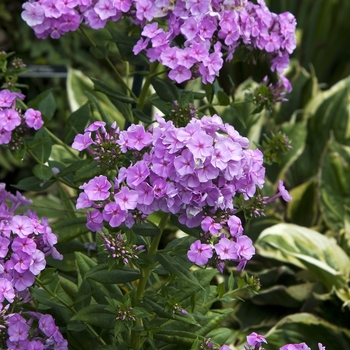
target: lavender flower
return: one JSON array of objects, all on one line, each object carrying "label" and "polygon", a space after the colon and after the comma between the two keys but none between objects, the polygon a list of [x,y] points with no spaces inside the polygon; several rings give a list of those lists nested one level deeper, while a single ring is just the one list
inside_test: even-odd
[{"label": "lavender flower", "polygon": [[[42,38],[52,37],[56,39],[70,31],[75,31],[82,22],[95,29],[103,28],[109,20],[116,22],[125,16],[141,27],[141,36],[133,50],[135,54],[144,51],[151,62],[158,61],[170,69],[169,77],[179,83],[200,76],[204,82],[212,83],[222,67],[223,63],[223,55],[226,54],[228,61],[232,60],[237,47],[244,46],[253,56],[253,50],[260,50],[271,60],[271,70],[281,74],[289,63],[289,56],[294,50],[296,46],[296,38],[295,34],[296,22],[294,16],[288,12],[278,15],[270,12],[263,0],[255,4],[249,1],[243,1],[233,6],[228,2],[222,0],[188,1],[177,0],[166,4],[162,1],[138,0],[117,1],[107,0],[102,0],[91,2],[75,2],[74,6],[69,2],[56,2],[52,0],[40,1],[31,0],[23,4],[22,18],[32,27],[37,37]],[[168,29],[158,28],[159,17],[168,21]],[[184,45],[178,46],[177,39],[180,34],[185,40]]]}]

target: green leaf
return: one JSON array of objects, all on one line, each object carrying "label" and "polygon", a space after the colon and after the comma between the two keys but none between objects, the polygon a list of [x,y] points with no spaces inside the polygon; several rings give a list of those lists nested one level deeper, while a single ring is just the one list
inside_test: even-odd
[{"label": "green leaf", "polygon": [[53,89],[50,89],[36,96],[35,99],[31,100],[28,104],[28,108],[38,109],[47,120],[50,120],[53,116],[56,109],[56,103],[54,97],[52,93]]},{"label": "green leaf", "polygon": [[109,86],[103,82],[93,78],[90,78],[94,85],[94,90],[97,91],[101,92],[108,96],[125,103],[131,103],[129,104],[135,103],[135,100],[131,97],[120,91]]},{"label": "green leaf", "polygon": [[181,280],[190,284],[191,285],[198,286],[199,284],[198,280],[195,278],[193,274],[181,265],[171,256],[167,254],[163,254],[159,253],[156,255],[157,259],[160,263],[166,270],[172,274],[176,275]]},{"label": "green leaf", "polygon": [[303,226],[310,227],[316,224],[316,222],[318,215],[318,205],[317,190],[315,181],[308,181],[294,188],[289,192],[293,199],[292,201],[288,203],[287,210],[287,217],[289,221],[297,224]]},{"label": "green leaf", "polygon": [[53,174],[51,168],[45,165],[40,164],[36,164],[38,165],[35,165],[32,171],[33,171],[33,173],[38,179],[43,180],[50,180]]},{"label": "green leaf", "polygon": [[132,231],[136,234],[143,236],[148,236],[152,237],[156,236],[161,233],[158,227],[158,226],[150,222],[145,222],[147,223],[137,223],[132,226]]},{"label": "green leaf", "polygon": [[105,310],[106,305],[98,305],[90,305],[78,311],[76,315],[72,317],[71,321],[72,320],[78,320],[86,323],[106,329],[113,329],[115,321],[115,315],[110,313]]},{"label": "green leaf", "polygon": [[218,298],[222,298],[225,293],[225,282],[223,282],[219,284],[216,288],[217,294],[218,294]]},{"label": "green leaf", "polygon": [[147,124],[150,124],[152,121],[152,117],[146,114],[142,111],[138,109],[134,108],[132,110],[134,117],[143,122]]},{"label": "green leaf", "polygon": [[104,59],[108,57],[108,46],[97,45],[95,46],[91,46],[89,50],[93,57],[97,59]]},{"label": "green leaf", "polygon": [[213,330],[227,318],[233,311],[233,309],[229,308],[228,309],[222,310],[210,310],[204,315],[196,315],[196,319],[199,321],[202,326],[196,333],[202,336],[207,337],[207,334]]},{"label": "green leaf", "polygon": [[158,97],[153,97],[148,101],[157,108],[163,113],[166,115],[168,115],[171,111],[173,108],[173,104],[168,102],[163,101],[163,100]]},{"label": "green leaf", "polygon": [[303,269],[311,271],[319,281],[325,285],[329,291],[335,286],[337,288],[342,288],[346,282],[348,278],[350,270],[350,259],[342,249],[337,245],[335,240],[327,237],[315,231],[299,226],[291,224],[278,224],[264,230],[261,234],[256,244],[259,254],[265,257],[271,258],[295,265]]},{"label": "green leaf", "polygon": [[33,140],[29,142],[28,141],[27,147],[34,155],[40,163],[41,164],[43,164],[49,159],[51,152],[52,145],[50,136],[49,135],[44,128],[41,128],[35,135]]},{"label": "green leaf", "polygon": [[56,181],[52,180],[47,181],[38,179],[39,178],[32,176],[34,177],[28,177],[24,179],[19,181],[17,185],[11,185],[14,187],[21,190],[28,191],[35,191],[35,192],[39,191],[43,191],[50,187],[50,186]]},{"label": "green leaf", "polygon": [[118,48],[119,52],[125,61],[127,61],[132,64],[137,65],[148,65],[150,60],[146,57],[144,53],[140,53],[137,55],[134,54],[133,49],[134,45],[136,44],[139,39],[139,36],[129,36],[122,33],[114,28],[108,28],[112,36],[112,41],[115,42]]},{"label": "green leaf", "polygon": [[121,284],[134,281],[141,278],[142,276],[137,270],[127,267],[122,268],[124,269],[118,269],[108,270],[108,264],[100,264],[89,271],[85,276],[86,278],[94,280],[103,284]]},{"label": "green leaf", "polygon": [[86,233],[90,231],[89,230],[86,226],[86,217],[81,217],[79,218],[66,218],[65,220],[59,221],[53,224],[52,225],[52,230],[58,235],[60,243],[69,241]]},{"label": "green leaf", "polygon": [[[97,105],[96,100],[107,115],[112,117],[112,119],[105,120],[109,126],[113,121],[117,121],[120,126],[124,124],[124,118],[118,110],[105,94],[95,91],[92,81],[80,71],[69,68],[68,72],[67,83],[67,87],[68,101],[72,112],[76,111],[85,104],[90,101],[92,109],[94,113],[91,117],[95,119],[101,118]],[[95,97],[94,102],[92,99],[88,99],[86,92]]]},{"label": "green leaf", "polygon": [[159,317],[169,319],[175,319],[184,323],[199,326],[201,325],[194,319],[193,315],[189,314],[180,316],[174,313],[165,311],[164,307],[159,303],[159,302],[151,300],[147,298],[144,298],[143,303]]},{"label": "green leaf", "polygon": [[63,134],[63,139],[65,143],[70,145],[73,141],[76,135],[78,134],[82,134],[90,118],[90,109],[88,103],[85,103],[84,105],[79,108],[74,112],[70,115],[65,126]]},{"label": "green leaf", "polygon": [[[195,334],[196,333],[177,330],[172,330],[166,329],[168,330],[160,331],[158,332],[153,335],[155,339],[161,340],[169,344],[175,344],[180,345],[184,347],[189,348],[191,347],[193,342],[199,337]],[[200,340],[205,341],[204,337],[200,337],[199,336]]]},{"label": "green leaf", "polygon": [[85,255],[79,252],[75,252],[76,261],[78,270],[81,278],[84,278],[86,274],[87,273],[94,267],[97,265],[96,261]]},{"label": "green leaf", "polygon": [[228,95],[223,91],[218,91],[217,95],[218,103],[222,106],[228,106],[230,103],[230,99]]},{"label": "green leaf", "polygon": [[162,79],[158,78],[151,78],[151,83],[160,99],[161,99],[166,102],[173,103],[173,101],[178,100],[179,100],[180,94],[179,96],[179,91],[173,83],[167,80]]},{"label": "green leaf", "polygon": [[311,314],[305,313],[298,313],[300,314],[289,315],[281,320],[265,335],[268,342],[269,349],[274,350],[278,350],[281,345],[292,343],[296,344],[303,342],[307,343],[312,349],[318,349],[318,343],[322,343],[327,349],[346,349],[350,348],[350,330],[337,326]]},{"label": "green leaf", "polygon": [[330,141],[325,152],[324,159],[321,169],[320,194],[321,194],[320,199],[322,214],[326,222],[333,231],[338,232],[345,228],[345,220],[349,220],[350,196],[350,184],[349,180],[350,168],[350,147],[343,146],[334,141]]}]

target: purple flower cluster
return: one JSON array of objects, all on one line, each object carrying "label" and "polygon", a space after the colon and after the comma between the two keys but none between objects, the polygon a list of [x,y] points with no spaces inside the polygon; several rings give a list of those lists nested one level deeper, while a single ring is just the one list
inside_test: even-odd
[{"label": "purple flower cluster", "polygon": [[[266,53],[272,63],[271,70],[282,73],[289,63],[289,56],[294,50],[296,46],[296,38],[295,33],[296,21],[293,15],[287,12],[278,15],[270,12],[263,0],[258,0],[258,5],[246,0],[179,0],[175,1],[165,0],[101,0],[97,1],[89,0],[30,0],[23,4],[22,18],[33,28],[37,37],[44,38],[50,36],[56,39],[67,32],[76,30],[82,22],[95,29],[103,28],[108,21],[117,21],[124,17],[129,17],[142,28],[142,36],[133,49],[135,54],[145,51],[151,62],[158,61],[170,69],[169,77],[179,83],[194,78],[201,76],[204,83],[213,82],[224,62],[223,56],[230,62],[237,47],[243,46],[251,51],[255,49]],[[158,28],[159,17],[167,20],[167,29]],[[281,82],[287,89],[290,85],[284,78]],[[180,48],[176,43],[180,37],[183,43]]]},{"label": "purple flower cluster", "polygon": [[[84,135],[77,135],[72,147],[80,150],[93,148],[96,153],[96,144],[100,145],[102,140],[113,140],[116,154],[130,153],[133,157],[125,157],[124,166],[119,167],[117,176],[111,183],[105,175],[95,177],[80,187],[83,191],[79,196],[76,209],[93,208],[88,214],[88,228],[95,232],[102,229],[104,222],[108,222],[111,227],[118,227],[123,224],[130,228],[136,222],[142,222],[155,211],[161,211],[178,215],[180,223],[190,227],[201,226],[203,231],[201,239],[193,243],[188,254],[189,259],[199,265],[205,265],[212,256],[221,271],[224,259],[238,261],[241,269],[254,253],[254,248],[250,239],[244,235],[240,219],[234,215],[235,210],[233,199],[235,195],[242,195],[246,199],[252,198],[256,192],[256,187],[263,188],[265,169],[263,165],[263,154],[258,150],[245,149],[249,144],[248,138],[242,137],[230,124],[225,124],[218,115],[211,117],[204,116],[201,120],[193,118],[187,126],[178,128],[170,121],[166,122],[163,118],[157,117],[158,125],[146,130],[140,125],[133,125],[123,132],[114,127],[107,133],[102,122],[95,122],[85,130]],[[104,153],[103,148],[99,147],[100,152]]]},{"label": "purple flower cluster", "polygon": [[45,268],[46,264],[45,257],[51,255],[56,259],[62,259],[62,257],[53,245],[57,243],[57,236],[52,232],[47,220],[43,217],[40,221],[35,213],[28,211],[28,215],[16,215],[15,212],[18,207],[32,203],[17,192],[16,196],[5,190],[5,184],[0,183],[0,304],[6,299],[8,303],[12,303],[19,292],[25,291],[33,285],[36,276]]},{"label": "purple flower cluster", "polygon": [[[267,343],[266,339],[261,335],[256,333],[257,332],[254,332],[249,335],[246,338],[248,345],[254,347],[252,350],[259,350],[259,349],[263,350],[265,349],[261,347],[263,343]],[[305,342],[298,344],[287,344],[281,347],[280,350],[311,350],[311,349]],[[320,343],[318,343],[318,350],[326,350],[325,346],[324,346]],[[245,350],[249,350],[252,348],[245,346]]]},{"label": "purple flower cluster", "polygon": [[29,108],[24,114],[20,111],[16,109],[16,98],[23,100],[25,96],[23,94],[16,92],[12,92],[7,89],[0,90],[0,144],[8,144],[12,141],[15,149],[18,145],[26,127],[33,128],[38,131],[43,125],[42,117],[40,111]]},{"label": "purple flower cluster", "polygon": [[[5,344],[7,349],[32,350],[42,350],[46,349],[61,350],[68,350],[68,343],[63,337],[55,323],[54,318],[50,315],[46,315],[36,312],[25,312],[27,319],[18,313],[8,313],[9,305],[5,306],[7,307],[1,308],[0,314],[1,322],[0,330],[1,336],[0,346],[3,350]],[[5,338],[7,344],[3,343]]]},{"label": "purple flower cluster", "polygon": [[[43,218],[40,221],[36,214],[28,210],[28,215],[15,215],[18,207],[29,205],[31,201],[22,196],[18,191],[15,196],[5,190],[5,184],[0,183],[0,310],[0,342],[6,340],[7,349],[26,349],[37,350],[50,349],[65,350],[69,348],[67,342],[63,338],[51,316],[32,312],[25,312],[30,316],[28,321],[18,313],[8,313],[10,305],[12,311],[20,304],[26,303],[30,298],[29,289],[34,283],[35,278],[46,266],[45,256],[51,255],[56,259],[63,259],[54,246],[57,242],[57,236],[52,232],[47,220]],[[0,348],[4,348],[4,344],[0,343]]]}]

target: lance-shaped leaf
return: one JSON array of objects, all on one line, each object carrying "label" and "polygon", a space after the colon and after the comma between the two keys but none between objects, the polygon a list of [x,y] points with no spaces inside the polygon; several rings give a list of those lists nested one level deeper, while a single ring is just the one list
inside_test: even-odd
[{"label": "lance-shaped leaf", "polygon": [[192,286],[198,286],[202,288],[199,283],[197,279],[195,278],[193,274],[181,265],[171,256],[167,254],[163,254],[159,253],[157,255],[157,259],[164,268],[171,274],[173,274],[180,278],[180,281],[186,282],[188,283]]},{"label": "lance-shaped leaf", "polygon": [[78,313],[74,316],[73,316],[71,320],[77,320],[96,326],[107,329],[110,329],[114,327],[115,319],[115,315],[105,310],[106,305],[93,304],[86,307],[78,311]]},{"label": "lance-shaped leaf", "polygon": [[59,238],[59,242],[66,242],[71,240],[75,238],[88,232],[89,230],[86,226],[86,218],[66,218],[65,220],[59,221],[56,223],[52,225],[52,228],[55,233],[58,234]]},{"label": "lance-shaped leaf", "polygon": [[303,269],[307,269],[326,286],[329,291],[335,286],[337,288],[342,288],[348,279],[350,270],[350,259],[337,243],[334,239],[325,236],[315,231],[299,226],[291,224],[278,224],[264,230],[259,237],[256,243],[256,247],[260,255],[295,265]]},{"label": "lance-shaped leaf", "polygon": [[100,264],[89,271],[85,276],[87,279],[91,279],[104,284],[120,284],[130,282],[141,278],[142,276],[138,271],[127,266],[122,269],[118,269],[108,270],[108,264]]}]

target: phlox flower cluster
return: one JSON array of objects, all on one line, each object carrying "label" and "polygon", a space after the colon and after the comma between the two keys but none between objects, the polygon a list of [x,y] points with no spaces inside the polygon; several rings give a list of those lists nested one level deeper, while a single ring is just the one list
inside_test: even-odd
[{"label": "phlox flower cluster", "polygon": [[[32,350],[42,350],[46,349],[59,350],[68,350],[68,342],[63,337],[55,323],[54,318],[50,315],[45,315],[37,312],[9,313],[8,309],[9,304],[0,311],[0,331],[1,337],[0,346],[3,350],[5,345],[7,349]],[[6,344],[4,341],[6,338]]]},{"label": "phlox flower cluster", "polygon": [[17,148],[19,143],[21,142],[21,138],[24,132],[27,127],[38,130],[42,127],[43,123],[42,117],[40,111],[30,108],[23,114],[20,110],[16,109],[16,98],[23,100],[25,96],[23,94],[16,92],[12,92],[7,89],[0,90],[0,144],[7,144],[11,143],[12,148]]},{"label": "phlox flower cluster", "polygon": [[[77,202],[77,209],[89,208],[87,227],[93,231],[100,231],[106,222],[112,227],[118,227],[123,224],[130,228],[136,222],[141,222],[156,210],[177,215],[180,223],[190,227],[201,226],[203,233],[199,240],[193,243],[188,254],[189,260],[199,265],[206,265],[211,258],[222,271],[224,260],[238,261],[241,269],[254,253],[251,239],[243,235],[243,229],[239,218],[234,215],[235,209],[233,199],[236,195],[241,195],[246,199],[254,197],[257,187],[262,188],[264,181],[265,169],[263,165],[263,154],[258,150],[245,149],[250,145],[248,139],[241,136],[230,124],[225,124],[218,115],[211,117],[193,118],[186,127],[175,127],[172,121],[167,122],[161,117],[157,117],[158,125],[147,130],[141,125],[131,125],[126,131],[119,131],[113,126],[112,131],[116,153],[129,154],[129,157],[120,157],[124,163],[118,167],[118,175],[111,181],[104,175],[98,176],[83,184]],[[72,147],[80,150],[93,148],[96,152],[95,143],[99,144],[101,139],[110,139],[110,136],[100,136],[107,133],[102,122],[96,122],[85,130],[85,134],[77,135]]]},{"label": "phlox flower cluster", "polygon": [[58,253],[54,246],[57,242],[57,236],[52,232],[48,222],[45,218],[39,219],[35,213],[28,211],[27,215],[20,215],[16,214],[19,207],[28,205],[32,203],[18,192],[14,195],[7,191],[4,183],[0,183],[0,310],[0,331],[2,335],[1,340],[6,339],[7,349],[30,349],[35,350],[48,349],[67,350],[67,342],[63,338],[51,316],[28,312],[29,318],[28,322],[20,313],[8,313],[10,305],[12,312],[19,305],[30,301],[29,287],[33,286],[35,278],[46,266],[45,256],[51,255],[56,259],[62,259],[62,255]]},{"label": "phlox flower cluster", "polygon": [[[250,347],[246,346],[245,347],[246,350],[263,350],[265,349],[261,347],[263,343],[267,344],[268,343],[265,338],[261,335],[256,333],[257,332],[252,333],[246,337],[247,343]],[[298,344],[287,344],[281,347],[280,350],[311,350],[311,349],[305,342]],[[318,343],[318,350],[326,350],[326,348],[320,343]],[[254,348],[249,348],[252,347]]]},{"label": "phlox flower cluster", "polygon": [[0,183],[0,304],[6,300],[9,303],[14,302],[15,298],[34,284],[35,276],[39,274],[46,266],[45,256],[51,255],[56,259],[62,259],[62,255],[58,252],[54,246],[57,242],[57,236],[52,232],[47,220],[43,218],[40,220],[34,212],[28,211],[28,215],[17,215],[15,212],[18,207],[32,203],[17,192],[16,196],[5,190],[5,184]]},{"label": "phlox flower cluster", "polygon": [[[232,60],[235,50],[240,46],[244,46],[250,51],[256,50],[266,53],[271,61],[271,70],[282,73],[289,63],[289,56],[294,50],[296,46],[296,39],[295,35],[296,21],[293,15],[288,12],[277,14],[270,12],[263,0],[258,0],[256,5],[246,0],[158,0],[154,1],[148,0],[41,0],[37,1],[31,0],[23,4],[22,18],[33,28],[37,37],[44,38],[50,36],[56,39],[67,32],[76,30],[82,22],[94,29],[103,28],[108,21],[118,21],[124,17],[128,17],[137,25],[141,26],[141,37],[134,48],[135,55],[143,50],[151,61],[159,61],[170,69],[169,77],[178,83],[201,76],[204,83],[208,82],[212,83],[222,67],[224,55],[228,61]],[[167,20],[167,28],[157,27],[160,19]],[[290,85],[284,78],[280,83],[288,89]],[[176,43],[183,42],[181,46]]]}]

